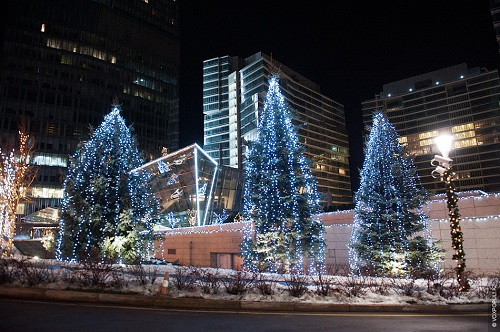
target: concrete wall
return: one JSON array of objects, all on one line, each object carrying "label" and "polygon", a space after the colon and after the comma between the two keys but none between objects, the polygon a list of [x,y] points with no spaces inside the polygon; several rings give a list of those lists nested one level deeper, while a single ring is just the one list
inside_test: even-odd
[{"label": "concrete wall", "polygon": [[[243,223],[228,223],[230,224],[215,225],[196,227],[180,228],[164,232],[164,238],[163,243],[159,243],[160,249],[156,254],[156,258],[165,260],[169,262],[176,262],[182,265],[201,267],[209,267],[236,268],[242,265],[239,257],[242,234]],[[217,262],[217,257],[222,260]],[[228,262],[228,259],[233,260]]]},{"label": "concrete wall", "polygon": [[[177,229],[165,232],[161,250],[157,252],[156,257],[172,262],[177,260],[180,264],[204,267],[210,266],[215,267],[234,268],[241,265],[241,261],[238,257],[242,235],[243,222],[228,224],[200,227]],[[461,217],[461,225],[464,236],[464,246],[466,257],[467,269],[480,273],[500,272],[500,194],[470,194],[465,196],[460,195],[458,204]],[[354,213],[350,211],[335,212],[322,214],[322,220],[326,227],[325,240],[327,246],[326,257],[326,264],[348,264],[348,253],[347,244],[350,238]],[[442,247],[447,251],[445,259],[444,267],[456,267],[455,262],[451,260],[452,254],[448,213],[445,197],[441,196],[431,201],[424,209],[431,219],[432,236],[438,240],[442,240]]]}]

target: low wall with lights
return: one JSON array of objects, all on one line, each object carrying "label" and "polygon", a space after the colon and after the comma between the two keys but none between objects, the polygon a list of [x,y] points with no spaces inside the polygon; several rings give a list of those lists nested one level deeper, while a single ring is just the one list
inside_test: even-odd
[{"label": "low wall with lights", "polygon": [[[239,256],[242,235],[243,223],[224,224],[200,227],[180,228],[161,232],[164,240],[159,243],[160,248],[156,254],[156,258],[191,266],[206,267],[238,268],[241,264]],[[472,270],[477,273],[495,273],[500,271],[500,194],[486,194],[479,192],[471,192],[459,194],[459,204],[466,257],[467,270]],[[339,265],[348,263],[348,252],[347,245],[351,234],[354,212],[350,210],[321,214],[322,221],[325,225],[326,259],[326,264]],[[432,235],[435,239],[443,241],[441,245],[446,251],[444,267],[447,268],[456,266],[452,260],[451,241],[446,196],[435,196],[432,201],[424,207],[424,211],[430,216]]]}]

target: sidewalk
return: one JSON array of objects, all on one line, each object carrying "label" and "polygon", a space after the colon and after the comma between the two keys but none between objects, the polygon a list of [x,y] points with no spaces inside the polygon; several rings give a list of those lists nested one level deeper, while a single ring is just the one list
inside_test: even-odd
[{"label": "sidewalk", "polygon": [[220,300],[197,298],[176,298],[160,295],[152,296],[129,294],[115,294],[34,288],[8,287],[0,286],[0,297],[30,300],[42,300],[106,304],[163,308],[168,309],[177,309],[235,311],[300,312],[386,312],[413,313],[434,313],[438,314],[451,313],[490,313],[490,304],[461,304],[439,305],[385,304],[351,304],[317,303],[246,301],[230,300]]}]

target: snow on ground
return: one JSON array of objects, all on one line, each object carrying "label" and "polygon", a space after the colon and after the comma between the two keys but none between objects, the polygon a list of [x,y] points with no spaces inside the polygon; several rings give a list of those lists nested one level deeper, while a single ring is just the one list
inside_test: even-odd
[{"label": "snow on ground", "polygon": [[[166,272],[169,272],[169,297],[180,297],[231,300],[318,303],[383,304],[450,304],[473,303],[489,303],[493,288],[498,296],[500,287],[499,276],[470,278],[471,290],[465,293],[458,293],[456,282],[451,275],[435,281],[404,279],[337,276],[323,276],[330,288],[327,295],[319,295],[313,277],[270,274],[253,274],[224,269],[179,267],[171,264],[163,265],[141,265],[142,270],[132,266],[112,265],[119,273],[120,287],[115,287],[110,276],[105,286],[83,286],[77,277],[82,270],[82,266],[77,264],[63,263],[53,260],[37,260],[31,259],[26,261],[43,270],[50,270],[54,277],[48,283],[42,282],[32,286],[21,278],[12,281],[11,285],[25,287],[30,286],[54,289],[63,289],[140,294],[147,296],[158,295]],[[246,279],[261,280],[260,285],[268,285],[271,295],[263,295],[256,285],[246,285]],[[295,285],[294,289],[305,287],[305,293],[298,297],[290,295],[290,285]],[[248,289],[240,294],[234,295],[228,293],[225,289],[239,287]],[[217,283],[209,284],[209,278],[214,276]],[[176,289],[178,284],[184,284],[185,289]],[[0,281],[2,271],[4,265],[0,270]],[[202,286],[206,286],[205,293]],[[92,276],[87,276],[88,281]],[[292,278],[296,278],[294,284]],[[327,287],[326,283],[322,286]]]}]

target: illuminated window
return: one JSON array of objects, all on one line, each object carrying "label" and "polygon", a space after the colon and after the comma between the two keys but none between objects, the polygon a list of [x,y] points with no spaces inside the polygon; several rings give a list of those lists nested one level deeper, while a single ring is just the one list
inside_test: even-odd
[{"label": "illuminated window", "polygon": [[438,136],[439,134],[440,133],[436,130],[432,131],[419,134],[419,138],[420,140],[429,138]]},{"label": "illuminated window", "polygon": [[475,131],[473,130],[469,131],[461,132],[452,136],[455,138],[453,139],[458,141],[459,140],[467,138],[475,137]]},{"label": "illuminated window", "polygon": [[430,139],[426,139],[420,140],[419,145],[422,146],[428,146],[434,144],[434,139],[432,138],[428,138]]},{"label": "illuminated window", "polygon": [[67,157],[60,155],[41,153],[39,154],[34,154],[32,164],[37,165],[54,166],[67,167]]},{"label": "illuminated window", "polygon": [[464,131],[474,129],[474,123],[467,123],[469,124],[458,125],[460,126],[455,126],[451,128],[453,134],[454,133],[460,132]]},{"label": "illuminated window", "polygon": [[408,138],[405,136],[403,137],[399,137],[398,140],[400,144],[403,144],[408,142]]},{"label": "illuminated window", "polygon": [[42,187],[33,187],[32,189],[31,187],[32,193],[32,197],[37,198],[63,198],[63,189],[59,189]]},{"label": "illuminated window", "polygon": [[41,32],[45,32],[45,23],[42,23],[41,28],[40,32],[41,30]]},{"label": "illuminated window", "polygon": [[476,138],[470,138],[472,139],[468,139],[459,141],[455,141],[454,144],[453,143],[455,149],[460,148],[468,147],[470,146],[474,146],[478,145],[477,142]]},{"label": "illuminated window", "polygon": [[347,174],[346,173],[345,169],[341,168],[339,168],[339,174],[343,175]]}]

